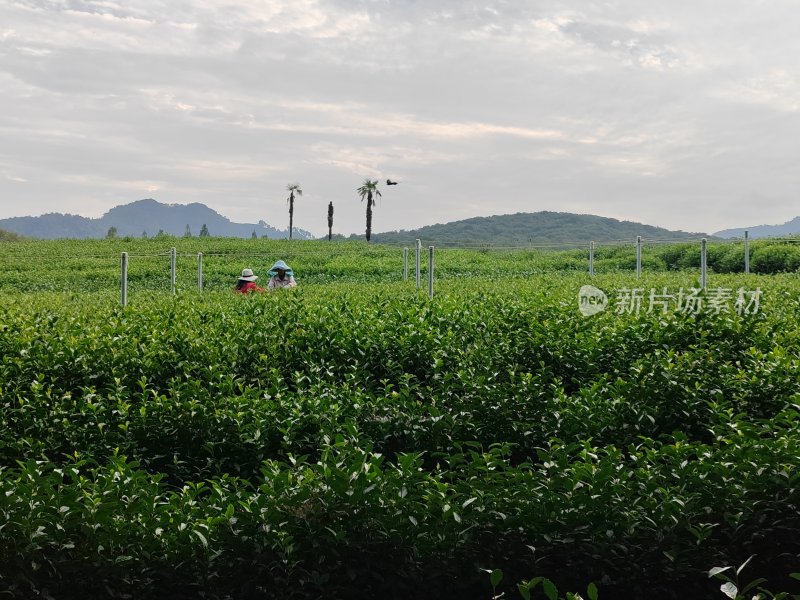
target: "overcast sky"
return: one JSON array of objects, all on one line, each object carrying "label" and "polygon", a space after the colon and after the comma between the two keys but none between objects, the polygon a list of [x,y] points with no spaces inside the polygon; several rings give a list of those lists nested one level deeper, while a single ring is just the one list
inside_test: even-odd
[{"label": "overcast sky", "polygon": [[[476,216],[547,210],[594,214],[689,231],[713,232],[725,228],[784,222],[800,214],[800,34],[800,5],[794,0],[127,0],[0,0],[0,218],[62,211],[97,218],[114,206],[150,197],[164,203],[202,202],[234,221],[288,226],[286,185],[297,181],[305,192],[295,207],[295,225],[321,235],[327,231],[326,210],[331,200],[335,208],[334,233],[364,232],[364,208],[355,190],[366,177],[380,179],[383,196],[375,210],[373,231],[404,229]],[[387,176],[401,184],[386,187]]]}]

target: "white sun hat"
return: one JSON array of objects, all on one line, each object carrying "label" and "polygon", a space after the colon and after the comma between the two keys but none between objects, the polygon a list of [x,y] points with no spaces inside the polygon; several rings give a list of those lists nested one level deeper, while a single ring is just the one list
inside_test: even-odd
[{"label": "white sun hat", "polygon": [[258,279],[258,278],[249,267],[242,270],[241,276],[238,279],[252,282]]}]

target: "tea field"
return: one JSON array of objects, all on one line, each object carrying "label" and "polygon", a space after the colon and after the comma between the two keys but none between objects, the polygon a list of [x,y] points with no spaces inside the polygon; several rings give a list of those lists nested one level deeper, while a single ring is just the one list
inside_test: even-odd
[{"label": "tea field", "polygon": [[[177,295],[170,294],[163,254],[141,241],[131,249],[131,302],[120,307],[118,256],[123,240],[92,246],[92,242],[29,242],[0,250],[0,598],[459,598],[525,598],[517,583],[545,576],[561,589],[607,598],[726,598],[709,569],[744,564],[737,582],[778,592],[799,593],[792,575],[800,570],[800,389],[800,281],[797,275],[712,274],[708,292],[694,296],[695,270],[648,273],[640,280],[616,267],[590,281],[609,296],[606,311],[583,317],[577,291],[590,280],[577,253],[445,251],[434,298],[402,278],[402,256],[397,248],[330,248],[217,240],[205,259],[209,289],[196,291],[191,247],[184,246]],[[284,292],[238,297],[229,289],[243,265],[263,274],[274,259],[285,258],[296,270],[300,287]],[[493,589],[487,571],[503,570]],[[554,597],[551,587],[531,597]]]},{"label": "tea field", "polygon": [[[170,248],[176,248],[176,290],[195,291],[198,286],[198,255],[202,254],[202,288],[209,291],[231,289],[243,267],[252,267],[262,277],[277,258],[288,261],[305,283],[318,284],[341,283],[383,283],[403,281],[403,248],[354,242],[300,241],[216,238],[125,238],[94,240],[71,240],[0,242],[0,291],[42,292],[53,291],[81,293],[120,290],[121,253],[128,253],[128,281],[131,300],[139,293],[171,291],[170,270]],[[435,280],[468,279],[476,277],[524,278],[551,273],[587,273],[589,266],[589,243],[582,247],[463,248],[442,246],[435,249]],[[645,274],[673,271],[698,272],[700,263],[700,244],[696,242],[669,244],[645,241],[642,250],[642,269]],[[800,267],[800,240],[756,240],[749,243],[750,271],[755,274],[797,273]],[[599,275],[636,273],[636,248],[633,240],[629,243],[597,245],[594,252],[594,272]],[[741,241],[708,243],[707,263],[711,272],[723,274],[744,273],[744,246]],[[424,244],[420,263],[425,288],[428,269],[428,247]],[[414,278],[414,248],[408,248],[409,277]]]}]

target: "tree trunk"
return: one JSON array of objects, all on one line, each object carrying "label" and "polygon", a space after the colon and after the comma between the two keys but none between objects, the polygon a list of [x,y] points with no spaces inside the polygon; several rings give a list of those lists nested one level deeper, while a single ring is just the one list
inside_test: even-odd
[{"label": "tree trunk", "polygon": [[366,239],[369,243],[371,236],[372,214],[372,195],[370,191],[367,198],[366,223]]},{"label": "tree trunk", "polygon": [[289,229],[289,240],[293,239],[292,238],[293,220],[293,201],[294,203],[293,192],[290,196],[289,203],[289,214],[290,218]]},{"label": "tree trunk", "polygon": [[328,239],[330,243],[332,236],[333,214],[334,214],[333,203],[329,201],[328,210],[328,226],[329,230]]}]

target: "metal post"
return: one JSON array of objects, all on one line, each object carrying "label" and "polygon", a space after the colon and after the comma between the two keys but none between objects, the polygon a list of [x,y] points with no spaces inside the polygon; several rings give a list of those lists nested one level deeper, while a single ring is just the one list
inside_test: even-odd
[{"label": "metal post", "polygon": [[589,273],[590,277],[594,277],[594,258],[595,242],[591,240],[589,247]]},{"label": "metal post", "polygon": [[702,289],[705,290],[707,282],[707,242],[706,238],[701,238],[701,246],[700,267],[701,271],[700,278],[700,284]]},{"label": "metal post", "polygon": [[127,304],[127,285],[128,263],[128,252],[122,252],[121,257],[121,303],[124,308]]},{"label": "metal post", "polygon": [[744,236],[744,266],[745,274],[750,274],[750,267],[749,244],[749,231],[745,229]]},{"label": "metal post", "polygon": [[416,238],[415,251],[415,257],[416,279],[416,286],[418,290],[421,285],[421,274],[420,270],[421,252],[421,240]]},{"label": "metal post", "polygon": [[403,280],[407,282],[408,276],[408,254],[409,250],[406,246],[403,249]]},{"label": "metal post", "polygon": [[176,287],[176,248],[172,246],[170,253],[170,271],[171,293],[175,295]]},{"label": "metal post", "polygon": [[429,246],[429,255],[428,278],[428,291],[429,299],[433,297],[434,262],[434,246]]},{"label": "metal post", "polygon": [[636,275],[637,279],[641,278],[642,268],[642,240],[641,236],[637,236],[636,247]]},{"label": "metal post", "polygon": [[203,255],[201,251],[197,256],[198,265],[197,276],[197,281],[198,291],[202,292],[203,286]]}]

